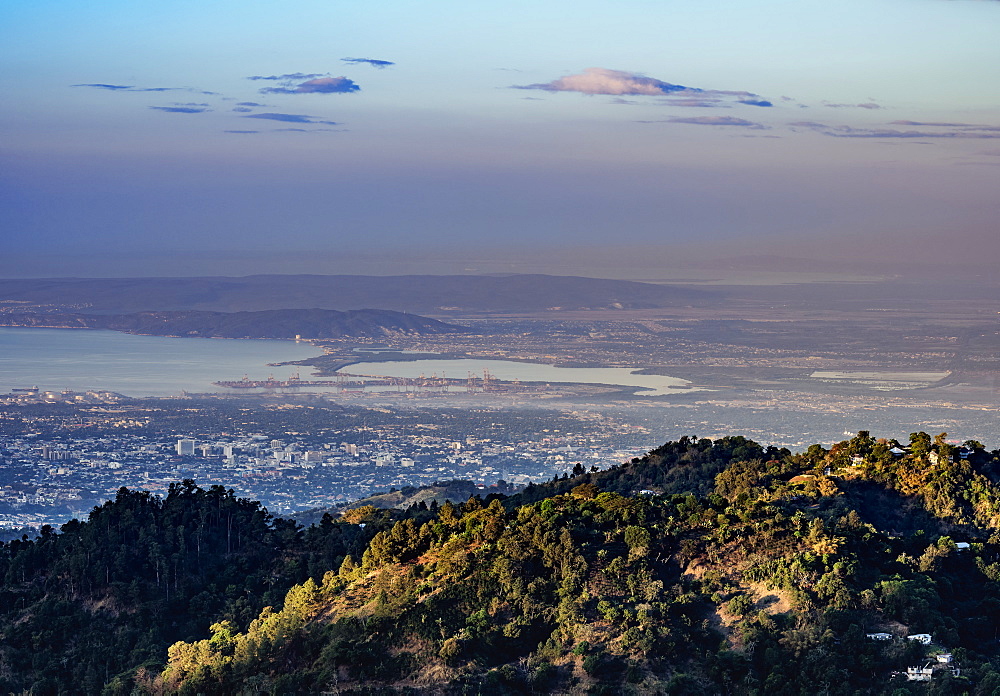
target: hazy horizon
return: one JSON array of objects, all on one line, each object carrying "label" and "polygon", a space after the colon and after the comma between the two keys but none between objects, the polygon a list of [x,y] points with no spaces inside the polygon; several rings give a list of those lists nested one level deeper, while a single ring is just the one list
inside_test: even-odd
[{"label": "hazy horizon", "polygon": [[0,7],[0,56],[6,107],[0,114],[0,211],[5,231],[0,277],[289,273],[469,273],[530,272],[661,279],[710,260],[775,255],[836,266],[832,271],[897,276],[899,267],[990,267],[999,257],[1000,108],[993,89],[1000,77],[999,3],[994,0],[848,0],[838,5],[736,0],[719,9],[699,3],[600,2],[492,3],[329,3],[301,0],[278,4],[110,2],[85,6],[44,0]]},{"label": "hazy horizon", "polygon": [[951,277],[975,284],[995,285],[999,280],[989,259],[945,258],[915,262],[880,256],[852,259],[794,257],[762,252],[725,256],[696,256],[672,249],[610,249],[601,254],[591,250],[536,248],[483,251],[477,254],[428,255],[320,254],[271,254],[217,256],[191,253],[166,256],[159,254],[104,255],[82,261],[79,256],[46,255],[27,259],[0,258],[0,279],[54,279],[243,277],[265,275],[380,276],[535,275],[567,276],[687,285],[770,285],[812,283],[845,283],[918,282],[946,285]]}]

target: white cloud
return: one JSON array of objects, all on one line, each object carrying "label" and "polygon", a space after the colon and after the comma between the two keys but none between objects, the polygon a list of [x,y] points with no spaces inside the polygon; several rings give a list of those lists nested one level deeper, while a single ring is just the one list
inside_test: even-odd
[{"label": "white cloud", "polygon": [[549,91],[568,91],[594,95],[636,95],[659,96],[685,91],[700,92],[700,90],[684,87],[634,73],[603,68],[594,67],[585,69],[582,73],[563,77],[547,83],[539,83],[514,87],[521,89],[535,89]]}]

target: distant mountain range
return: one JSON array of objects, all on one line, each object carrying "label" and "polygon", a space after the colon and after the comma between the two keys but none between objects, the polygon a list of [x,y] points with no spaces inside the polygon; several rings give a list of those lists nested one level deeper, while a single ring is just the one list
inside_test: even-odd
[{"label": "distant mountain range", "polygon": [[225,312],[301,309],[349,310],[364,307],[433,314],[456,312],[530,312],[554,309],[628,309],[699,305],[715,301],[714,292],[639,282],[550,275],[430,276],[259,275],[243,277],[151,278],[80,279],[76,278],[0,280],[0,302],[63,306],[72,305],[87,313],[121,313],[195,310]]},{"label": "distant mountain range", "polygon": [[66,328],[107,329],[146,335],[193,336],[227,338],[279,339],[296,338],[379,337],[397,334],[467,333],[467,328],[425,317],[395,311],[367,309],[346,311],[315,309],[294,309],[238,312],[186,311],[158,311],[116,315],[49,313],[0,314],[0,326]]}]

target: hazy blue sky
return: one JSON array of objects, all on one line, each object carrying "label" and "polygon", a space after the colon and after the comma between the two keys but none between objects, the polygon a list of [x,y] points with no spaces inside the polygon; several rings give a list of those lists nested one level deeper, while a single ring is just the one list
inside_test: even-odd
[{"label": "hazy blue sky", "polygon": [[600,272],[602,268],[678,266],[697,256],[779,252],[788,256],[862,256],[891,264],[962,257],[990,263],[1000,256],[1000,6],[998,0],[788,0],[451,1],[189,0],[23,0],[0,3],[0,214],[3,244],[0,275],[120,275],[282,272],[537,270]]}]

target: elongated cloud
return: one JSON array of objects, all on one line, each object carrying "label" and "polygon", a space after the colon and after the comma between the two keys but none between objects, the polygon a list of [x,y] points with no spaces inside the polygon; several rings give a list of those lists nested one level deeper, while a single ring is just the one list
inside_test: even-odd
[{"label": "elongated cloud", "polygon": [[[658,103],[666,106],[672,106],[688,108],[728,108],[732,105],[720,99],[697,95],[699,96],[664,99]],[[633,101],[629,103],[635,104],[640,102]]]},{"label": "elongated cloud", "polygon": [[247,77],[246,79],[257,81],[263,80],[270,81],[274,81],[291,82],[311,79],[314,78],[321,77],[325,74],[290,73],[290,74],[263,76],[258,75]]},{"label": "elongated cloud", "polygon": [[84,83],[82,84],[75,84],[70,86],[75,87],[85,87],[108,90],[111,91],[124,91],[135,90],[134,86],[128,85],[119,85],[100,83]]},{"label": "elongated cloud", "polygon": [[942,139],[1000,139],[1000,126],[954,123],[905,121],[905,120],[889,122],[890,126],[904,126],[918,128],[903,130],[896,128],[860,128],[848,126],[835,126],[814,122],[796,122],[787,124],[792,127],[803,127],[831,137],[862,139],[890,139],[913,140]]},{"label": "elongated cloud", "polygon": [[594,95],[636,95],[657,96],[686,91],[697,92],[702,91],[670,83],[638,74],[615,70],[594,67],[585,69],[582,73],[560,78],[547,83],[538,83],[513,87],[519,89],[533,89],[553,92],[566,91]]},{"label": "elongated cloud", "polygon": [[972,130],[993,131],[1000,130],[1000,126],[995,126],[980,124],[973,124],[953,122],[924,122],[908,120],[898,120],[889,122],[889,125],[916,126],[921,127],[935,127],[956,128]]},{"label": "elongated cloud", "polygon": [[238,102],[232,109],[233,112],[242,113],[251,113],[254,108],[263,107],[266,105],[255,102]]},{"label": "elongated cloud", "polygon": [[244,116],[241,118],[248,118],[268,120],[290,123],[338,125],[337,122],[321,120],[305,115],[298,114],[276,113],[259,113]]},{"label": "elongated cloud", "polygon": [[71,85],[73,87],[85,87],[120,92],[163,92],[178,91],[206,95],[216,95],[219,93],[188,87],[139,87],[131,85],[119,85],[103,83],[83,83]]},{"label": "elongated cloud", "polygon": [[860,103],[856,104],[836,103],[823,102],[823,105],[829,108],[860,108],[870,110],[878,110],[884,108],[876,103],[872,102]]},{"label": "elongated cloud", "polygon": [[[585,69],[582,73],[562,77],[547,83],[539,83],[511,86],[516,89],[535,90],[554,92],[574,92],[591,95],[675,97],[661,103],[668,105],[709,108],[718,106],[741,105],[760,107],[773,107],[772,102],[748,91],[710,90],[685,86],[671,83],[637,73],[594,67]],[[687,97],[681,101],[677,97]]]},{"label": "elongated cloud", "polygon": [[378,69],[382,69],[396,64],[394,62],[390,61],[366,58],[342,58],[341,61],[353,64],[367,64]]},{"label": "elongated cloud", "polygon": [[320,94],[343,93],[350,93],[360,91],[361,87],[347,77],[322,77],[309,80],[294,86],[271,87],[258,90],[264,94],[302,94],[315,93]]},{"label": "elongated cloud", "polygon": [[695,125],[708,126],[737,127],[758,130],[767,130],[771,128],[763,124],[748,120],[730,116],[697,116],[695,117],[676,117],[658,120],[641,120],[637,123],[650,124],[657,124],[661,123]]},{"label": "elongated cloud", "polygon": [[728,116],[701,116],[699,117],[679,117],[668,119],[668,123],[674,123],[696,125],[725,126],[731,126],[761,129],[766,128],[763,125],[749,120]]},{"label": "elongated cloud", "polygon": [[310,129],[293,127],[274,129],[274,132],[291,132],[312,133],[343,132],[337,129],[327,128],[314,128]]},{"label": "elongated cloud", "polygon": [[788,123],[787,125],[793,128],[807,128],[816,130],[832,128],[830,126],[823,123],[812,121],[798,121]]},{"label": "elongated cloud", "polygon": [[987,132],[966,130],[954,131],[903,131],[891,129],[861,129],[846,127],[842,127],[824,134],[835,137],[846,138],[859,138],[882,139],[894,138],[905,139],[996,139],[1000,138],[1000,128],[995,132]]},{"label": "elongated cloud", "polygon": [[191,114],[208,112],[212,110],[207,105],[189,106],[185,106],[151,106],[148,108],[155,110],[172,113],[176,113]]}]

